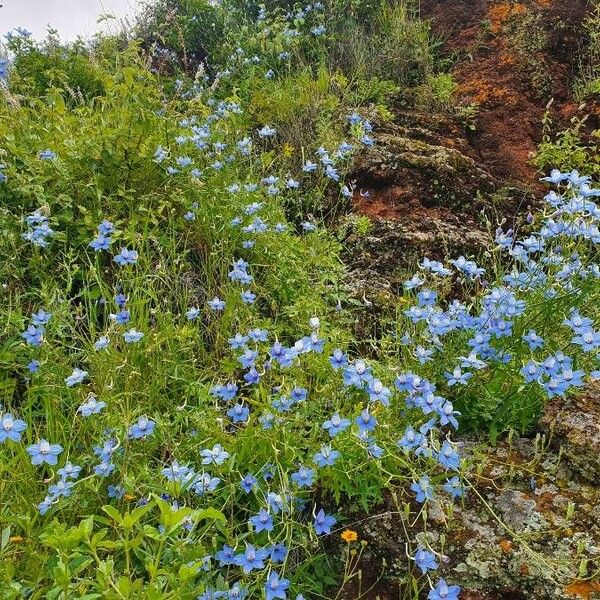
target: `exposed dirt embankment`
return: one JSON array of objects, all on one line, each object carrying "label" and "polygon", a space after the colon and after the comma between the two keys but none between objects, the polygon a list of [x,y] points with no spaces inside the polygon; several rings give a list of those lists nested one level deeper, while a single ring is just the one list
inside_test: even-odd
[{"label": "exposed dirt embankment", "polygon": [[571,86],[581,39],[580,29],[588,4],[586,0],[524,0],[520,2],[501,2],[481,0],[423,0],[421,7],[423,17],[431,18],[434,32],[444,40],[443,53],[459,57],[451,71],[459,85],[458,92],[460,99],[477,107],[476,129],[469,136],[470,143],[478,152],[485,167],[498,178],[510,181],[534,182],[537,174],[530,161],[541,138],[543,114],[550,99],[554,100],[551,110],[555,117],[571,116],[576,110],[571,95]]},{"label": "exposed dirt embankment", "polygon": [[459,108],[434,111],[398,108],[393,123],[378,127],[375,147],[358,160],[354,174],[357,184],[354,200],[355,211],[371,218],[373,224],[370,235],[350,238],[347,259],[354,285],[369,296],[374,288],[394,291],[402,272],[414,257],[428,256],[444,260],[455,254],[479,255],[489,242],[488,230],[507,218],[506,227],[516,227],[544,190],[532,158],[542,138],[544,113],[549,109],[555,128],[561,127],[579,110],[570,93],[577,68],[587,4],[585,0],[523,0],[519,2],[484,0],[421,0],[422,17],[430,20],[434,36],[443,41],[440,52],[449,61],[456,86],[455,98]]}]

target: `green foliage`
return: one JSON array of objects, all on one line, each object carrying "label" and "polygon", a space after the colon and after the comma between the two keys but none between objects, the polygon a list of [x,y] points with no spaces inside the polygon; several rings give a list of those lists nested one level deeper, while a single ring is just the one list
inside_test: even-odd
[{"label": "green foliage", "polygon": [[416,93],[417,101],[420,106],[435,110],[447,110],[453,106],[457,85],[451,73],[440,73],[435,75],[428,75],[422,85],[418,87]]},{"label": "green foliage", "polygon": [[434,57],[433,46],[428,25],[417,17],[417,9],[413,2],[399,2],[365,2],[349,4],[344,16],[332,24],[333,28],[328,61],[350,77],[368,79],[375,76],[381,79],[388,79],[401,86],[409,86],[422,82],[434,69]]},{"label": "green foliage", "polygon": [[12,90],[15,94],[42,97],[52,88],[61,88],[64,99],[72,105],[88,101],[105,93],[103,69],[94,61],[92,56],[81,47],[62,46],[51,42],[45,46],[25,48],[21,46],[17,52],[13,69],[16,75],[12,82]]},{"label": "green foliage", "polygon": [[570,126],[556,134],[552,133],[552,122],[548,113],[546,114],[544,124],[544,134],[543,139],[537,150],[533,163],[544,173],[551,168],[557,168],[568,171],[574,169],[594,175],[600,175],[600,130],[586,131],[586,119],[573,119]]},{"label": "green foliage", "polygon": [[182,71],[193,75],[197,68],[206,62],[208,57],[217,64],[226,60],[228,48],[223,46],[226,28],[230,28],[241,20],[241,13],[223,12],[206,0],[159,0],[149,4],[137,20],[136,35],[150,49],[157,67],[168,74]]},{"label": "green foliage", "polygon": [[576,98],[580,101],[600,97],[600,2],[594,0],[591,4],[587,13],[583,26],[584,40],[580,54],[579,61],[579,72],[574,84],[574,91]]},{"label": "green foliage", "polygon": [[527,9],[520,11],[514,11],[506,26],[506,34],[510,50],[516,62],[517,68],[521,74],[523,81],[527,84],[527,88],[532,90],[539,98],[548,99],[552,91],[552,84],[548,66],[544,56],[548,50],[548,36],[543,23],[544,17],[541,13]]}]

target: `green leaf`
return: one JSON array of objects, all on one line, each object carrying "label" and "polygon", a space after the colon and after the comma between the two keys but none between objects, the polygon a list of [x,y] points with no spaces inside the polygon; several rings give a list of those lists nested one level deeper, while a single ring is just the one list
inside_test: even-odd
[{"label": "green leaf", "polygon": [[195,515],[197,521],[204,520],[215,520],[219,521],[224,525],[227,521],[226,515],[220,511],[214,508],[210,507],[209,508],[198,511]]},{"label": "green leaf", "polygon": [[122,525],[123,519],[121,514],[114,507],[109,505],[102,506],[102,510],[109,516],[120,525]]},{"label": "green leaf", "polygon": [[143,506],[135,508],[132,512],[125,515],[122,520],[122,524],[125,529],[131,529],[134,525],[138,523],[141,518],[148,512],[152,509],[152,504],[148,504]]}]

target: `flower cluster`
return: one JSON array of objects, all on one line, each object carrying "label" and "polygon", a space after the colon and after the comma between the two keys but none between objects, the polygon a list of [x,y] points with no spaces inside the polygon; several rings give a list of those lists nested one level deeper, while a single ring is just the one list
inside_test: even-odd
[{"label": "flower cluster", "polygon": [[38,209],[26,217],[27,231],[22,235],[23,239],[29,241],[36,246],[43,248],[47,247],[49,243],[48,239],[52,237],[55,233],[53,229],[50,227],[48,217],[42,214],[40,209]]}]

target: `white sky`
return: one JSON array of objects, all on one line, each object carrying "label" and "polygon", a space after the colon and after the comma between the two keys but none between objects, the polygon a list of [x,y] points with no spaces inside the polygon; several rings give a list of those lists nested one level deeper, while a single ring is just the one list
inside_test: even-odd
[{"label": "white sky", "polygon": [[87,37],[98,31],[119,31],[119,20],[111,20],[98,25],[97,20],[100,15],[108,13],[120,18],[124,18],[135,13],[137,7],[141,4],[141,0],[0,0],[0,36],[14,28],[20,26],[32,32],[35,38],[40,39],[44,38],[49,25],[58,30],[61,40],[70,41],[80,35]]}]

